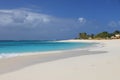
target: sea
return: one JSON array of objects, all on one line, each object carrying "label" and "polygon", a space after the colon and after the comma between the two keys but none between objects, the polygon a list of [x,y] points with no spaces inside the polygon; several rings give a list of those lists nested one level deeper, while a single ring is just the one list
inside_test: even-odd
[{"label": "sea", "polygon": [[20,54],[24,54],[38,52],[43,52],[52,51],[65,50],[69,50],[79,48],[83,48],[91,46],[93,43],[89,43],[77,42],[67,42],[53,41],[41,40],[43,41],[39,40],[20,40],[16,41],[12,40],[1,40],[0,43],[0,58],[9,57],[16,56]]}]

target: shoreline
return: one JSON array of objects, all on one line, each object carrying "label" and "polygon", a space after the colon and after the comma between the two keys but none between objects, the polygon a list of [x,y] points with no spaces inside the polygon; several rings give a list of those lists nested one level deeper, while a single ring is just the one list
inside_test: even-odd
[{"label": "shoreline", "polygon": [[[118,76],[120,73],[120,63],[119,65],[120,59],[120,51],[118,48],[120,45],[116,45],[120,43],[120,40],[78,40],[81,42],[96,42],[102,44],[102,47],[94,47],[94,49],[84,50],[80,50],[70,51],[60,52],[60,54],[54,53],[50,54],[46,54],[42,55],[42,54],[37,55],[33,55],[17,57],[13,58],[5,59],[0,60],[0,79],[5,80],[13,80],[15,76],[16,78],[16,80],[34,80],[32,79],[41,80],[39,79],[46,80],[74,80],[74,79],[78,80],[82,79],[83,80],[115,80],[120,80],[120,77]],[[69,41],[77,41],[75,40],[66,40]],[[43,76],[38,76],[41,75]],[[27,74],[26,72],[27,70]],[[34,76],[33,74],[34,72]],[[47,67],[48,66],[50,67]],[[25,75],[27,76],[24,76]],[[48,77],[45,77],[46,76]]]},{"label": "shoreline", "polygon": [[[105,53],[105,51],[88,51],[91,50],[93,47],[94,49],[96,45],[97,49],[100,45],[101,46],[100,42],[99,44],[94,44],[91,46],[83,48],[77,48],[69,50],[65,50],[53,51],[43,52],[27,53],[15,56],[3,58],[0,59],[0,75],[3,74],[15,71],[21,69],[25,67],[29,67],[28,66],[36,64],[41,63],[52,61],[53,61],[66,58],[81,56],[86,55],[98,54]],[[15,63],[17,66],[14,66]],[[66,40],[65,42],[67,42]],[[33,60],[34,59],[36,60]],[[13,62],[14,61],[16,62]],[[36,62],[37,61],[39,62]]]},{"label": "shoreline", "polygon": [[[4,59],[4,58],[14,58],[14,57],[19,57],[20,56],[38,55],[38,54],[51,54],[51,53],[60,53],[60,52],[66,52],[66,51],[74,51],[74,50],[87,50],[91,48],[91,46],[83,47],[80,48],[78,47],[79,48],[67,49],[65,50],[64,48],[63,50],[41,51],[41,52],[37,51],[36,52],[22,52],[22,53],[11,53],[11,54],[2,53],[2,54],[0,54],[0,59]],[[64,40],[61,40],[61,41],[55,41],[55,42],[80,42],[80,41],[75,41],[74,39],[73,41],[67,40],[64,41]],[[98,43],[92,44],[92,47],[96,46],[96,45],[99,46],[97,45]],[[94,43],[94,42],[89,42],[89,43]],[[86,42],[87,43],[87,42]],[[100,44],[100,43],[99,43]]]}]

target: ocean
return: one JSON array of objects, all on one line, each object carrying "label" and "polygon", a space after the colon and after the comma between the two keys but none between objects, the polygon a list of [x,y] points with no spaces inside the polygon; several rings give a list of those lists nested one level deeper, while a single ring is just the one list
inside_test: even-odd
[{"label": "ocean", "polygon": [[84,48],[89,46],[93,44],[92,43],[88,43],[74,42],[66,42],[52,41],[45,41],[31,40],[24,40],[26,41],[22,40],[18,41],[6,40],[2,40],[4,41],[0,41],[0,57],[4,57],[13,56],[20,54],[26,53],[26,54],[30,52],[30,53],[33,52],[33,53],[35,52],[39,52],[52,51],[63,50],[67,50],[79,48]]}]

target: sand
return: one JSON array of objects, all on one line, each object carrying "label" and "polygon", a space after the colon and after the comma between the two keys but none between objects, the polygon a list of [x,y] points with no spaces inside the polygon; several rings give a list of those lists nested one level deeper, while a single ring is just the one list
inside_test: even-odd
[{"label": "sand", "polygon": [[87,50],[79,50],[63,51],[50,54],[42,54],[23,56],[6,59],[1,59],[0,62],[0,80],[120,80],[120,40],[68,40],[66,41],[73,42],[96,42],[101,44],[99,45],[101,46],[97,47],[98,46],[90,48]]}]

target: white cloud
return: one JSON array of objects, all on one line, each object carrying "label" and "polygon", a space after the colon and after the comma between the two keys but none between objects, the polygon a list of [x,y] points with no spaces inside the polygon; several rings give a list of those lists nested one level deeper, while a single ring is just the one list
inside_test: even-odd
[{"label": "white cloud", "polygon": [[118,25],[118,23],[114,21],[111,21],[108,25],[111,27],[117,27]]},{"label": "white cloud", "polygon": [[[65,38],[63,39],[71,38],[75,37],[77,33],[79,33],[81,31],[87,31],[94,30],[95,26],[99,26],[99,24],[95,24],[92,20],[85,20],[87,19],[80,17],[76,22],[76,19],[72,19],[60,18],[53,16],[42,13],[39,13],[29,9],[10,9],[8,10],[0,10],[0,39],[58,39]],[[87,26],[90,29],[86,29]],[[89,26],[93,26],[94,27],[89,27]]]},{"label": "white cloud", "polygon": [[78,21],[81,23],[79,24],[85,24],[86,23],[86,19],[81,17],[79,19],[78,17]]},{"label": "white cloud", "polygon": [[79,25],[76,21],[77,20],[71,19],[59,18],[57,17],[38,12],[32,11],[34,10],[26,9],[11,9],[7,10],[7,9],[5,10],[0,10],[0,39],[55,39],[60,38],[58,39],[63,38],[61,37],[66,38],[68,37],[62,37],[65,36],[71,37],[68,35],[73,35],[73,32],[75,35],[76,29],[79,30],[80,29],[77,29],[79,27],[75,27]]},{"label": "white cloud", "polygon": [[[79,18],[78,19],[79,23],[78,24],[75,20],[71,19],[60,18],[52,16],[46,14],[40,13],[35,12],[29,9],[7,9],[9,10],[5,9],[7,10],[0,10],[0,27],[12,27],[16,28],[14,27],[25,28],[23,27],[30,28],[34,28],[38,27],[41,28],[48,27],[52,27],[52,28],[54,27],[55,29],[59,27],[64,28],[70,26],[68,27],[72,26],[72,27],[75,26],[73,27],[78,26],[83,26],[79,24],[84,24],[86,23],[86,19],[81,17]],[[70,28],[66,28],[68,29]]]},{"label": "white cloud", "polygon": [[110,22],[109,22],[108,26],[112,27],[116,27],[120,26],[120,21],[112,21]]},{"label": "white cloud", "polygon": [[118,25],[120,26],[120,21],[118,21]]},{"label": "white cloud", "polygon": [[44,14],[32,12],[28,10],[20,9],[14,9],[12,10],[0,10],[0,26],[21,26],[26,25],[24,26],[30,25],[32,27],[36,27],[40,24],[45,24],[51,21],[53,19],[51,18],[55,18]]},{"label": "white cloud", "polygon": [[13,21],[10,15],[2,13],[0,13],[0,24],[1,26],[8,25],[13,22]]}]

